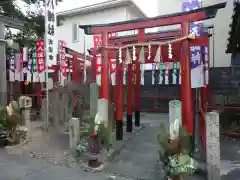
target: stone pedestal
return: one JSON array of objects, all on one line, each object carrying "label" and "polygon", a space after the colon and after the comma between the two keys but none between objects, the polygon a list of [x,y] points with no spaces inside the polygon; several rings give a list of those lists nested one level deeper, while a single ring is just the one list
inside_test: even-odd
[{"label": "stone pedestal", "polygon": [[48,127],[49,123],[48,125],[47,114],[47,99],[43,98],[45,99],[42,99],[41,110],[40,109],[41,112],[40,113],[41,119],[44,125],[44,127]]},{"label": "stone pedestal", "polygon": [[62,124],[65,122],[67,122],[73,117],[69,117],[69,97],[67,93],[64,93],[62,96],[62,103],[63,113],[63,117]]},{"label": "stone pedestal", "polygon": [[30,115],[32,104],[32,99],[29,97],[25,96],[21,96],[19,99],[19,106],[22,110],[22,113],[24,121],[24,126],[27,127],[28,131],[27,137],[30,137],[31,135],[31,120]]},{"label": "stone pedestal", "polygon": [[[51,109],[52,108],[51,112],[53,121],[53,126],[58,129],[60,126],[60,108],[59,108],[61,105],[55,103],[59,102],[59,94],[56,90],[56,92],[53,92],[49,93],[49,97],[52,96],[51,100],[52,98],[53,102],[49,102],[52,104],[52,105]],[[48,99],[50,100],[50,98]]]},{"label": "stone pedestal", "polygon": [[[182,124],[182,115],[181,110],[182,108],[181,101],[177,100],[173,100],[169,102],[169,131],[170,137],[174,138],[176,134],[178,137],[179,131],[179,129],[177,129],[173,130],[174,124],[177,120],[179,123],[179,128]],[[174,131],[176,132],[173,132]]]},{"label": "stone pedestal", "polygon": [[77,146],[80,141],[80,119],[78,118],[71,118],[69,126],[70,130],[69,128],[69,146],[70,150],[75,150]]},{"label": "stone pedestal", "polygon": [[115,129],[115,124],[116,126],[115,119],[115,104],[111,103],[113,104],[109,104],[108,109],[108,126],[112,128],[113,129]]},{"label": "stone pedestal", "polygon": [[99,89],[97,84],[96,83],[92,83],[90,86],[90,116],[94,118],[95,117],[97,113],[98,108],[97,104],[98,106],[99,93]]},{"label": "stone pedestal", "polygon": [[97,104],[98,109],[97,113],[98,112],[106,127],[108,126],[108,100],[104,99],[99,99],[98,102],[98,106]]}]

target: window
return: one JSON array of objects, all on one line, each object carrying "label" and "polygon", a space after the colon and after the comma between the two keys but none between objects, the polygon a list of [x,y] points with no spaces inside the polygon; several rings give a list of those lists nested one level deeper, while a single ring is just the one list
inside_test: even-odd
[{"label": "window", "polygon": [[78,42],[79,40],[78,34],[79,36],[78,31],[79,33],[78,28],[78,24],[77,23],[73,23],[72,26],[72,34],[73,42]]}]

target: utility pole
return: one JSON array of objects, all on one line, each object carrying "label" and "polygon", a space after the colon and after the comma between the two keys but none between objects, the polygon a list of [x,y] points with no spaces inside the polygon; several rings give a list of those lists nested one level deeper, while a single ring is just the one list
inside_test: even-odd
[{"label": "utility pole", "polygon": [[6,106],[7,104],[7,81],[6,58],[6,50],[5,33],[5,26],[4,24],[0,22],[0,107]]}]

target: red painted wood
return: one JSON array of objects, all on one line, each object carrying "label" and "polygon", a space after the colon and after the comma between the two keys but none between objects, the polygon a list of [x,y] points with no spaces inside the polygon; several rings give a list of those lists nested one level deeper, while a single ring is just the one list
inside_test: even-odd
[{"label": "red painted wood", "polygon": [[127,113],[128,115],[132,115],[133,107],[133,85],[132,81],[133,75],[133,66],[132,64],[128,64],[127,81]]},{"label": "red painted wood", "polygon": [[[182,48],[180,64],[181,68],[181,86],[182,90],[181,90],[182,110],[182,119],[183,127],[185,127],[187,132],[191,135],[193,135],[193,122],[194,118],[193,99],[193,93],[191,87],[191,79],[190,60],[190,51],[189,44],[187,40],[185,40],[182,44]],[[182,36],[185,36],[189,34],[189,23],[185,22],[181,24],[182,30]]]},{"label": "red painted wood", "polygon": [[101,26],[96,27],[92,27],[91,30],[90,34],[99,34],[107,30],[109,32],[117,32],[130,30],[141,29],[157,27],[171,25],[177,24],[181,24],[183,22],[187,22],[200,21],[204,19],[205,19],[206,16],[205,11],[199,11],[201,12],[196,12],[179,16],[170,17],[160,18],[149,18],[140,22],[134,22],[130,23],[128,22],[121,24],[117,25]]},{"label": "red painted wood", "polygon": [[[135,109],[136,111],[140,111],[140,95],[141,83],[140,85],[141,78],[140,63],[138,62],[136,62],[136,81],[135,88],[136,86],[135,91]],[[138,40],[140,43],[145,41],[144,37],[145,35],[144,29],[139,29],[138,32]],[[139,53],[139,50],[138,51]],[[139,60],[139,57],[138,58]]]},{"label": "red painted wood", "polygon": [[95,54],[91,62],[91,68],[92,72],[90,73],[92,73],[92,77],[90,78],[92,78],[92,82],[95,83],[96,83],[96,76],[97,72],[96,65],[96,57]]},{"label": "red painted wood", "polygon": [[[109,67],[108,54],[108,50],[104,48],[103,51],[102,63],[101,78],[101,94],[100,98],[103,98],[109,100]],[[108,44],[108,32],[106,31],[105,30],[102,34],[102,44],[103,46],[107,46]]]},{"label": "red painted wood", "polygon": [[123,64],[118,62],[117,63],[117,69],[116,67],[117,73],[116,71],[117,77],[116,94],[116,99],[117,103],[116,110],[116,120],[123,120],[123,77],[122,79],[123,75]]},{"label": "red painted wood", "polygon": [[[146,34],[145,36],[145,40],[146,42],[150,41],[154,39],[166,38],[167,39],[180,37],[181,33],[181,31],[180,30],[176,30],[178,31],[167,32]],[[109,44],[123,44],[121,43],[127,44],[136,43],[138,42],[138,38],[137,35],[133,35],[135,36],[121,37],[117,37],[109,39]]]},{"label": "red painted wood", "polygon": [[[181,57],[180,56],[181,52],[182,42],[177,42],[172,44],[173,59],[169,59],[168,56],[168,45],[163,45],[161,48],[162,61],[165,62],[170,62],[179,61]],[[208,38],[207,36],[203,36],[193,40],[189,40],[189,45],[194,46],[203,46],[208,45]],[[158,47],[156,46],[152,46],[152,55],[150,61],[145,63],[153,63],[154,61],[155,55]],[[108,49],[109,58],[115,58],[116,50],[117,49]],[[101,49],[95,48],[91,48],[91,55],[95,56],[93,55],[100,53]],[[122,51],[123,60],[126,56],[126,52],[124,48]],[[148,55],[147,53],[148,49],[149,48],[145,47],[145,54],[146,58],[145,58],[146,60]],[[136,47],[137,52],[141,51],[139,47]],[[132,48],[129,48],[130,52],[131,54],[132,52]],[[136,53],[137,57],[138,57],[139,53]],[[159,42],[163,42],[165,41],[161,41]]]},{"label": "red painted wood", "polygon": [[207,35],[203,35],[205,36],[197,37],[197,38],[193,40],[189,40],[189,45],[192,46],[208,46],[209,44],[209,37]]}]

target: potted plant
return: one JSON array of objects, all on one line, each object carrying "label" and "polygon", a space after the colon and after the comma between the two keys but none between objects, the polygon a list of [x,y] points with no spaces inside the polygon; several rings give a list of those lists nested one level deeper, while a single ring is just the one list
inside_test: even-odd
[{"label": "potted plant", "polygon": [[7,138],[6,127],[7,123],[6,119],[7,117],[7,112],[5,107],[3,108],[4,107],[0,108],[0,148],[2,148],[6,146],[7,146],[8,143]]},{"label": "potted plant", "polygon": [[97,115],[95,119],[91,118],[88,131],[89,133],[89,137],[88,146],[87,150],[89,154],[89,160],[88,164],[89,166],[94,168],[99,167],[102,163],[100,159],[103,150],[109,150],[112,144],[111,143],[111,132],[112,132],[110,128],[106,127],[104,123],[102,122],[97,121],[98,116]]},{"label": "potted plant", "polygon": [[170,134],[166,132],[164,125],[160,125],[160,133],[158,136],[158,140],[160,147],[161,147],[159,151],[160,161],[162,161],[166,176],[170,179],[174,180],[177,179],[184,179],[189,176],[190,176],[194,173],[197,168],[198,165],[196,161],[189,156],[191,149],[191,144],[190,137],[184,129],[185,128],[179,127],[179,134],[178,136],[174,138],[170,138]]},{"label": "potted plant", "polygon": [[26,128],[22,128],[21,126],[23,123],[23,119],[20,113],[20,110],[15,102],[12,102],[8,105],[10,106],[0,108],[0,146],[3,147],[7,146],[8,145],[14,145],[20,143],[20,140],[26,136]]}]

